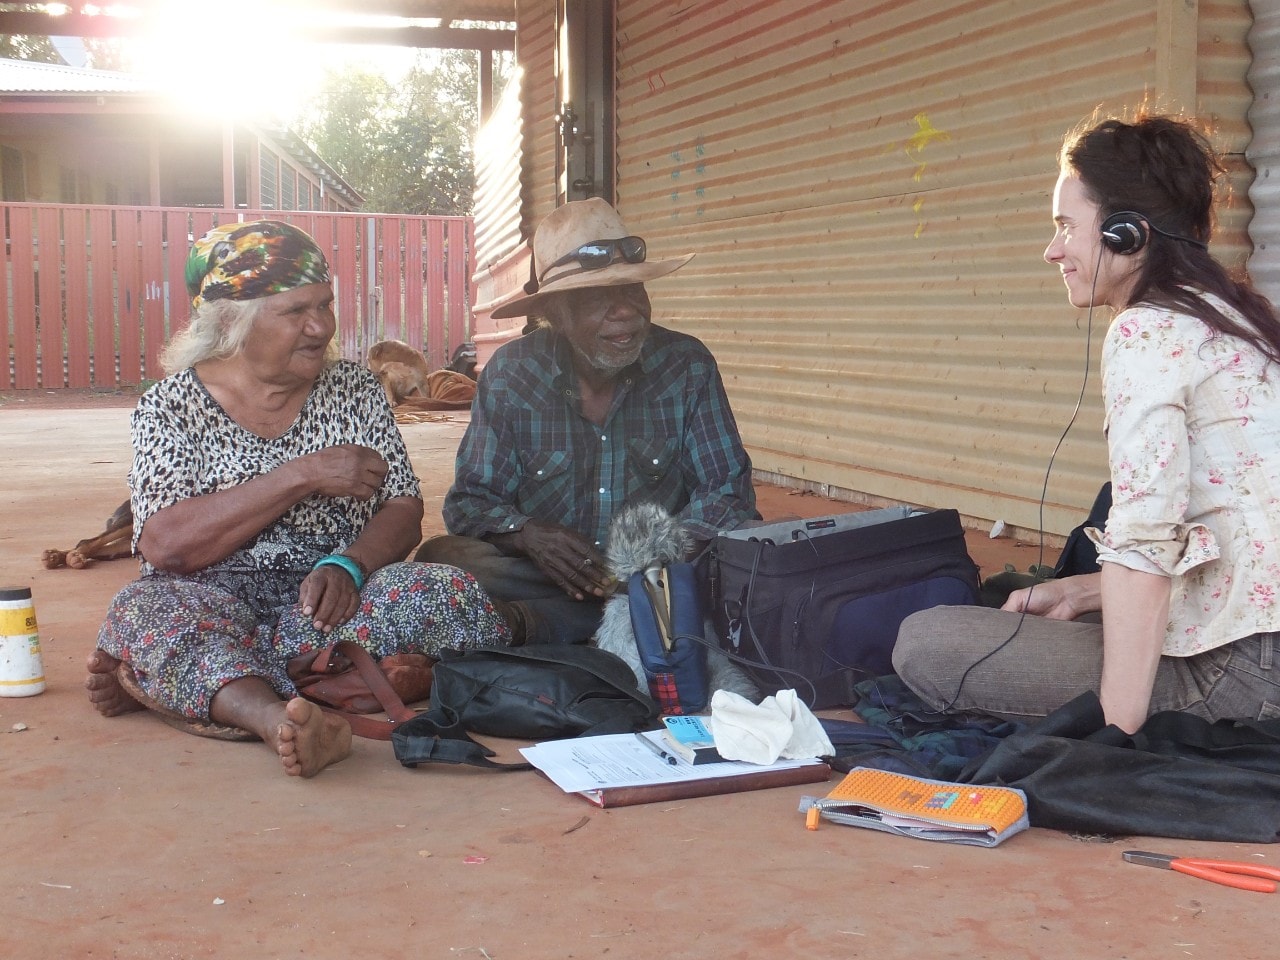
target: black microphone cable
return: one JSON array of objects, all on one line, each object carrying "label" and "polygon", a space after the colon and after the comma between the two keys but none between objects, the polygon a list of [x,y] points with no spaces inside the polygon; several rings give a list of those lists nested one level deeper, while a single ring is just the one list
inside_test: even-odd
[{"label": "black microphone cable", "polygon": [[[1092,278],[1086,328],[1086,343],[1084,373],[1080,390],[1069,420],[1055,444],[1047,465],[1038,506],[1039,548],[1037,570],[1043,566],[1045,545],[1044,510],[1050,476],[1057,455],[1080,411],[1088,384],[1091,358],[1092,322],[1097,281],[1105,248],[1100,242],[1098,256]],[[948,712],[959,699],[965,680],[975,668],[1002,650],[1017,637],[1025,621],[1037,583],[1033,580],[1023,604],[1018,621],[1012,633],[995,647],[966,668],[958,681],[955,693],[949,701],[940,708],[928,712],[940,714]]]}]

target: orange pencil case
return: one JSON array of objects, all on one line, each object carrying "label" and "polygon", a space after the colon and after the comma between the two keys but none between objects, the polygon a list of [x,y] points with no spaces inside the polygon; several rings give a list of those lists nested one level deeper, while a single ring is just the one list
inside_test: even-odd
[{"label": "orange pencil case", "polygon": [[992,847],[1029,826],[1025,793],[1015,788],[964,784],[922,778],[859,766],[853,770],[824,798],[804,797],[800,807],[811,830],[822,820],[924,839]]}]

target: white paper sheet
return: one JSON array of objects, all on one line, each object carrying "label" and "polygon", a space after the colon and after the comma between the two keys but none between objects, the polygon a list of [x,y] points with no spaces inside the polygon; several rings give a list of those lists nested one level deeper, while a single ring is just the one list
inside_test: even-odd
[{"label": "white paper sheet", "polygon": [[[615,787],[634,786],[747,774],[769,769],[782,769],[818,764],[819,759],[781,760],[768,766],[736,761],[728,761],[693,765],[677,757],[677,764],[671,765],[639,742],[633,734],[618,734],[541,742],[520,750],[523,756],[565,791],[572,793]],[[640,734],[659,746],[664,743],[661,730]]]}]

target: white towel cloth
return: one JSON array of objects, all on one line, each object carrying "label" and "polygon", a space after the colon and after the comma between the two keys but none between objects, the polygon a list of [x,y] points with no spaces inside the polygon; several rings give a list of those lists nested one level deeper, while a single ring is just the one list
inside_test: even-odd
[{"label": "white towel cloth", "polygon": [[726,760],[739,760],[760,764],[771,764],[780,758],[795,759],[833,755],[834,748],[817,718],[799,698],[794,689],[786,689],[755,704],[738,694],[722,689],[713,694],[711,702],[712,729],[717,752]]}]

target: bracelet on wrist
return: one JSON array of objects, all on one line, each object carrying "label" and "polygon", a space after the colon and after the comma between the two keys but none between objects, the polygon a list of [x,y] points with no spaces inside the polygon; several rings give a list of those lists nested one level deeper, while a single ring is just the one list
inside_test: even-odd
[{"label": "bracelet on wrist", "polygon": [[313,570],[323,566],[330,565],[340,567],[351,577],[357,590],[361,590],[365,582],[365,575],[360,564],[352,558],[343,554],[330,554],[319,559],[313,566]]},{"label": "bracelet on wrist", "polygon": [[339,551],[336,555],[345,557],[355,563],[360,571],[363,578],[367,581],[370,574],[368,567],[358,558],[343,551]]}]

